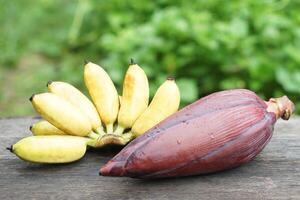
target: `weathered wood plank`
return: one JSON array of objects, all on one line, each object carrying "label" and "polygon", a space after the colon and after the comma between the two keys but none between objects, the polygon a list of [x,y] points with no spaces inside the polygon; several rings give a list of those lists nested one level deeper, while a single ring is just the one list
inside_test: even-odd
[{"label": "weathered wood plank", "polygon": [[253,161],[239,168],[220,173],[208,175],[176,179],[170,179],[154,181],[138,180],[127,178],[120,178],[102,177],[98,176],[98,169],[111,157],[108,150],[89,151],[83,159],[75,163],[62,165],[39,165],[31,164],[21,161],[4,148],[17,141],[21,138],[30,135],[28,128],[36,119],[28,118],[4,119],[0,119],[0,199],[88,199],[206,199],[300,199],[300,118],[296,117],[287,122],[279,121],[275,128],[274,135],[271,141],[259,156]]}]

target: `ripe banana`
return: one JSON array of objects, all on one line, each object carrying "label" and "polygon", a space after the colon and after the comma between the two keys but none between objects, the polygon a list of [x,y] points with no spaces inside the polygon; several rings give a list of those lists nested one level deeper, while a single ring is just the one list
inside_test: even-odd
[{"label": "ripe banana", "polygon": [[14,153],[16,155],[23,160],[32,162],[37,163],[47,163],[51,164],[58,163],[67,163],[72,162],[78,160],[83,157],[86,151],[86,145],[89,139],[83,137],[69,136],[57,136],[51,135],[53,136],[31,136],[23,139],[18,142],[7,149]]},{"label": "ripe banana", "polygon": [[85,65],[84,74],[84,78],[85,84],[94,103],[97,109],[101,119],[104,123],[106,127],[106,132],[110,134],[113,132],[113,125],[117,118],[118,113],[119,109],[119,98],[118,93],[112,81],[109,76],[103,68],[93,63],[89,62]]},{"label": "ripe banana", "polygon": [[62,82],[54,82],[50,81],[47,83],[48,91],[61,97],[65,99],[75,106],[76,107],[84,114],[88,117],[91,123],[93,130],[99,133],[103,133],[103,130],[100,117],[95,107],[91,101],[80,91],[72,85],[68,83]]},{"label": "ripe banana", "polygon": [[118,127],[114,134],[119,135],[123,133],[124,129],[131,128],[133,124],[140,115],[144,112],[148,105],[149,97],[149,89],[148,80],[146,75],[142,68],[141,68],[136,64],[132,61],[126,73],[123,85],[123,89],[122,100],[118,117]]},{"label": "ripe banana", "polygon": [[53,125],[64,132],[71,135],[82,136],[88,136],[94,138],[98,138],[98,134],[93,133],[91,124],[89,119],[84,115],[74,106],[69,102],[62,98],[54,94],[50,93],[40,93],[42,94],[33,95],[30,99],[35,110],[45,119]]},{"label": "ripe banana", "polygon": [[30,130],[35,136],[40,135],[65,135],[67,134],[57,128],[47,121],[46,120],[42,120],[30,126]]},{"label": "ripe banana", "polygon": [[168,78],[158,89],[151,102],[149,106],[135,122],[131,130],[132,134],[136,137],[137,137],[143,134],[151,128],[169,116],[177,111],[179,106],[180,100],[180,93],[178,88],[173,78]]}]

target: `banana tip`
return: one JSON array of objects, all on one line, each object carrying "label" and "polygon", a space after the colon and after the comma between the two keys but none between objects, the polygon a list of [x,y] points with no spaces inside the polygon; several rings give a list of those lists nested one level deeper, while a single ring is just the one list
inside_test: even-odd
[{"label": "banana tip", "polygon": [[130,65],[132,65],[136,64],[133,58],[131,58],[130,61]]},{"label": "banana tip", "polygon": [[84,58],[84,63],[85,65],[89,63],[89,61],[85,59]]},{"label": "banana tip", "polygon": [[50,80],[48,81],[46,86],[49,87],[53,82],[54,81]]},{"label": "banana tip", "polygon": [[32,94],[32,95],[29,99],[29,101],[32,101],[35,95],[36,94]]},{"label": "banana tip", "polygon": [[13,145],[9,146],[11,147],[6,147],[6,149],[13,153]]},{"label": "banana tip", "polygon": [[32,131],[32,125],[30,125],[29,130]]},{"label": "banana tip", "polygon": [[170,81],[175,81],[175,77],[174,76],[170,76],[166,79]]}]

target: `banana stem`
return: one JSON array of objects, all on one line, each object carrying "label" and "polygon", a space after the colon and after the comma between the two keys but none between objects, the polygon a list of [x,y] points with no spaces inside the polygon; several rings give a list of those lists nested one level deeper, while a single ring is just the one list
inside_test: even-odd
[{"label": "banana stem", "polygon": [[86,145],[94,148],[96,148],[96,146],[97,140],[95,139],[89,139],[86,144],[88,144]]},{"label": "banana stem", "polygon": [[93,139],[97,139],[101,136],[100,135],[93,132],[90,132],[87,136]]},{"label": "banana stem", "polygon": [[113,132],[113,123],[109,124],[106,125],[106,130],[107,134],[112,134]]},{"label": "banana stem", "polygon": [[102,125],[101,127],[99,127],[95,130],[97,134],[98,133],[100,137],[104,136],[106,133],[104,131]]},{"label": "banana stem", "polygon": [[107,134],[104,136],[97,139],[93,139],[89,138],[87,141],[87,145],[94,148],[100,148],[109,145],[119,145],[123,146],[127,144],[129,142],[134,138],[134,135],[130,132],[123,134],[119,136],[114,134]]},{"label": "banana stem", "polygon": [[8,150],[13,153],[13,145],[10,145],[12,146],[5,148]]},{"label": "banana stem", "polygon": [[120,125],[118,125],[117,128],[114,133],[116,135],[122,135],[123,131],[124,133],[124,128]]},{"label": "banana stem", "polygon": [[127,143],[133,139],[134,137],[133,133],[131,132],[129,132],[122,135],[122,136],[126,142]]}]

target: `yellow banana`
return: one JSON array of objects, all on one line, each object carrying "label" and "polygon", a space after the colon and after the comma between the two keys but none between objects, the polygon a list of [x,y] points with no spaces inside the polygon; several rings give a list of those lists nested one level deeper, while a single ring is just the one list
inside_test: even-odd
[{"label": "yellow banana", "polygon": [[91,101],[80,91],[72,85],[68,83],[62,82],[55,82],[49,81],[47,85],[48,89],[48,91],[61,97],[65,99],[71,103],[76,107],[84,114],[88,117],[91,123],[93,130],[97,132],[102,133],[102,126],[101,122],[100,117],[95,107]]},{"label": "yellow banana", "polygon": [[66,133],[71,135],[82,136],[89,136],[93,138],[97,138],[98,134],[93,133],[91,124],[89,119],[84,115],[80,111],[80,110],[64,99],[54,94],[50,93],[40,93],[42,94],[33,95],[30,99],[35,110],[46,120],[59,129]]},{"label": "yellow banana", "polygon": [[131,128],[133,124],[140,115],[144,112],[148,105],[149,97],[149,89],[148,80],[146,75],[142,68],[141,68],[136,64],[134,64],[132,59],[132,63],[130,64],[125,76],[123,87],[122,101],[119,112],[118,117],[118,127],[114,134],[118,135],[123,133],[124,129]]},{"label": "yellow banana", "polygon": [[180,103],[180,93],[178,88],[173,78],[168,78],[158,89],[153,98],[149,106],[135,122],[131,130],[131,131],[135,137],[137,137],[143,134],[148,130],[169,116],[177,111]]},{"label": "yellow banana", "polygon": [[46,120],[42,120],[30,126],[30,129],[33,134],[33,135],[37,136],[38,135],[65,135],[67,134],[57,128],[47,121]]},{"label": "yellow banana", "polygon": [[85,65],[84,74],[84,78],[85,84],[94,103],[97,109],[101,119],[105,123],[107,133],[113,133],[113,125],[117,118],[118,113],[119,109],[119,98],[118,93],[112,81],[109,76],[103,68],[93,63],[89,62]]},{"label": "yellow banana", "polygon": [[51,164],[58,163],[67,163],[72,162],[78,160],[83,157],[85,153],[88,140],[87,138],[72,136],[57,136],[51,135],[53,136],[31,136],[23,139],[18,142],[7,149],[14,153],[16,155],[23,160],[32,162],[37,163],[47,163]]}]

